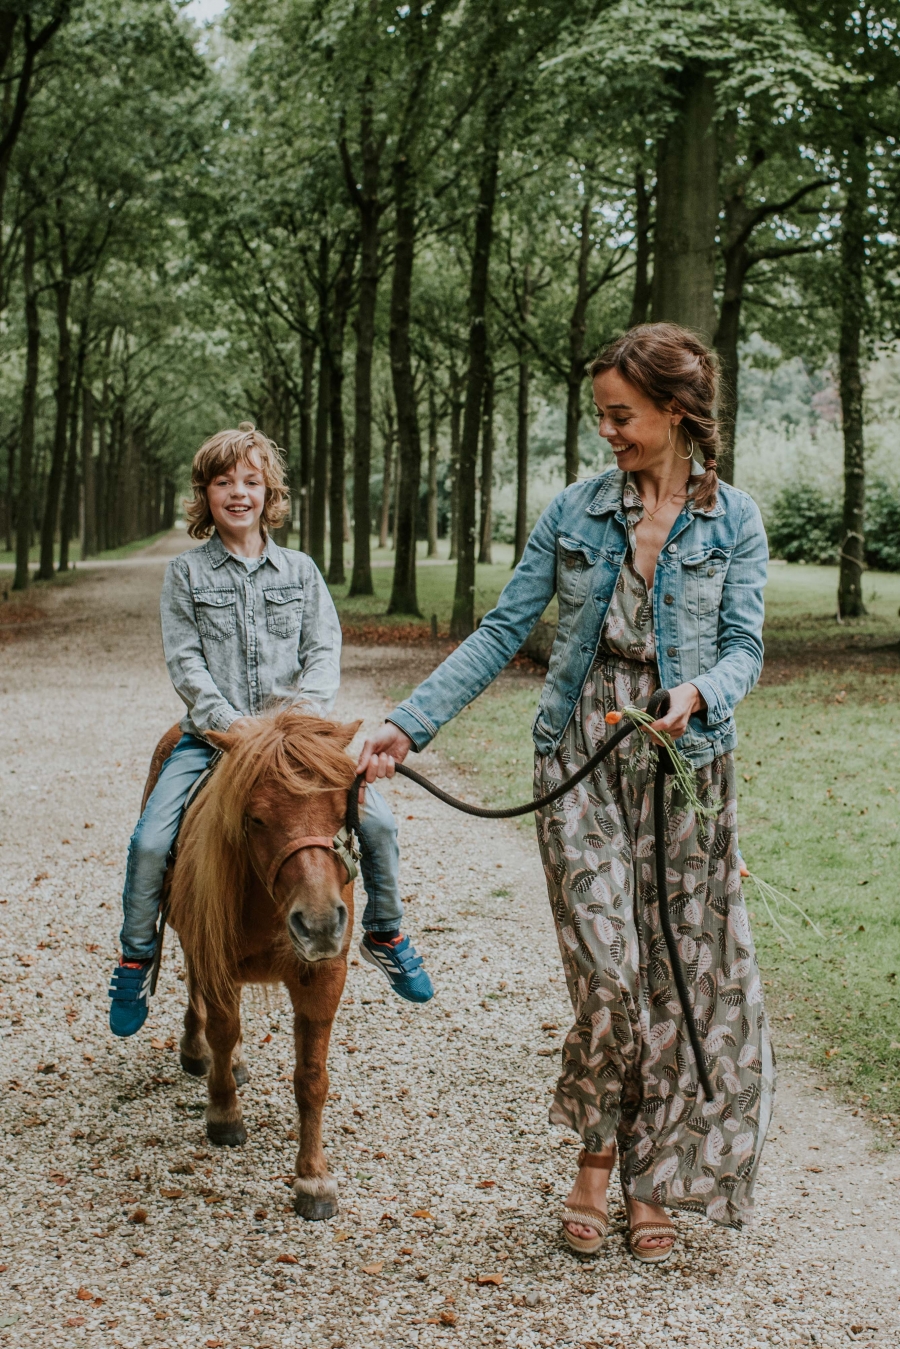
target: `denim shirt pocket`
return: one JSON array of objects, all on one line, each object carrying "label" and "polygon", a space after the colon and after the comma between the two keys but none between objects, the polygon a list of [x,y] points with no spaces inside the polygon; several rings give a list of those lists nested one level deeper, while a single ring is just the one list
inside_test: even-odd
[{"label": "denim shirt pocket", "polygon": [[277,637],[286,638],[293,637],[301,631],[303,590],[299,585],[265,589],[264,594],[266,605],[266,619],[268,632]]},{"label": "denim shirt pocket", "polygon": [[561,615],[564,605],[571,605],[574,609],[583,604],[589,589],[589,579],[591,572],[600,555],[599,550],[571,537],[559,537],[557,551],[556,583]]},{"label": "denim shirt pocket", "polygon": [[713,547],[682,558],[681,562],[686,607],[689,613],[698,618],[706,618],[718,614],[721,604],[724,583],[730,556],[728,551],[719,547]]},{"label": "denim shirt pocket", "polygon": [[234,635],[236,628],[236,593],[233,587],[223,588],[193,588],[192,594],[199,631],[202,637],[214,640],[223,640]]}]

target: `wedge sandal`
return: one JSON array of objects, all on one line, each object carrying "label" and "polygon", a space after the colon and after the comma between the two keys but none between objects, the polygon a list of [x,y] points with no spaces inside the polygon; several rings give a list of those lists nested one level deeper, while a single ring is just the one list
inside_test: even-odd
[{"label": "wedge sandal", "polygon": [[[566,1205],[561,1212],[561,1222],[563,1235],[570,1248],[580,1254],[588,1255],[595,1254],[609,1233],[609,1224],[608,1213],[588,1205]],[[610,1172],[615,1164],[617,1153],[614,1145],[610,1157],[589,1153],[583,1148],[578,1157],[578,1168],[588,1167]],[[594,1230],[597,1235],[593,1238],[583,1238],[574,1236],[565,1225],[568,1221]]]},{"label": "wedge sandal", "polygon": [[[654,1221],[637,1222],[632,1226],[629,1220],[628,1239],[629,1249],[634,1258],[644,1263],[662,1263],[669,1259],[675,1247],[676,1231],[673,1224]],[[671,1239],[667,1247],[654,1247],[641,1249],[641,1242],[653,1237]],[[626,1198],[626,1205],[630,1215],[630,1209]]]}]

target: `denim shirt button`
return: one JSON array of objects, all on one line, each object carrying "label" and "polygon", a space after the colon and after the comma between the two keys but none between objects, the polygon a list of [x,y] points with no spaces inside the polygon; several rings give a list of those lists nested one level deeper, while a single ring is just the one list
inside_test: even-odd
[{"label": "denim shirt button", "polygon": [[671,646],[667,648],[667,657],[674,658],[677,654],[677,647]]},{"label": "denim shirt button", "polygon": [[674,596],[671,594],[666,594],[664,597],[664,602],[666,605],[670,605],[674,603]]}]

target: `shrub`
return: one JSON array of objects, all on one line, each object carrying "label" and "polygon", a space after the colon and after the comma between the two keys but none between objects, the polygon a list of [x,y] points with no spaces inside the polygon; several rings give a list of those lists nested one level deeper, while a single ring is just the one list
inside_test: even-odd
[{"label": "shrub", "polygon": [[866,565],[871,568],[884,571],[900,571],[900,500],[895,489],[882,479],[876,479],[870,486],[866,497],[865,556]]},{"label": "shrub", "polygon": [[767,531],[772,554],[789,562],[832,564],[838,561],[841,533],[841,508],[813,487],[804,484],[783,488],[774,502],[767,523]]}]

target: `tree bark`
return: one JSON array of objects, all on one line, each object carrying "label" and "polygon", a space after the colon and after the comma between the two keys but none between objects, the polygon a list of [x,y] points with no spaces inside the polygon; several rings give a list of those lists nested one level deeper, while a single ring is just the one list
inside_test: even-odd
[{"label": "tree bark", "polygon": [[518,371],[517,424],[516,473],[516,508],[513,567],[521,560],[528,539],[527,508],[529,432],[529,412],[530,370],[527,360],[523,358],[519,360]]},{"label": "tree bark", "polygon": [[718,172],[714,82],[701,63],[688,64],[673,81],[681,102],[678,112],[658,147],[652,310],[653,321],[675,321],[696,331],[707,341],[711,341],[716,327],[714,299],[718,210]]},{"label": "tree bark", "polygon": [[749,251],[743,242],[739,242],[725,251],[725,268],[723,294],[714,345],[719,357],[720,373],[718,416],[721,444],[718,460],[718,476],[726,483],[734,482],[736,420],[738,405],[739,351],[740,321],[745,278],[751,262]]},{"label": "tree bark", "polygon": [[491,564],[493,452],[494,448],[493,424],[494,420],[494,372],[492,364],[489,359],[485,378],[482,423],[481,485],[480,540],[478,560],[479,564]]},{"label": "tree bark", "polygon": [[309,553],[311,547],[310,528],[313,467],[312,404],[313,372],[315,349],[311,339],[300,337],[300,358],[301,380],[298,413],[300,448],[299,519],[299,546],[302,551]]},{"label": "tree bark", "polygon": [[78,532],[79,483],[78,478],[78,432],[79,428],[78,415],[81,398],[81,373],[76,371],[73,391],[70,400],[70,420],[66,466],[61,518],[58,572],[63,573],[69,569],[69,547],[71,538]]},{"label": "tree bark", "polygon": [[591,231],[592,201],[590,192],[586,188],[581,211],[580,232],[575,298],[569,324],[569,364],[568,368],[565,437],[565,469],[567,485],[577,481],[580,466],[579,435],[581,412],[581,391],[585,376],[586,355],[584,350],[587,316],[587,307],[590,296],[589,283],[589,265],[592,248]]},{"label": "tree bark", "polygon": [[450,490],[449,560],[456,560],[458,556],[459,510],[459,465],[463,404],[457,396],[458,392],[455,371],[451,376],[450,443],[450,460],[449,464]]},{"label": "tree bark", "polygon": [[56,315],[58,340],[55,395],[56,413],[52,455],[46,490],[45,503],[41,534],[40,560],[38,579],[52,579],[54,572],[53,556],[60,506],[60,496],[68,442],[69,403],[71,388],[71,342],[68,317],[71,293],[71,283],[66,273],[65,264],[62,279],[55,285]]},{"label": "tree bark", "polygon": [[383,446],[383,472],[382,495],[379,536],[379,548],[387,549],[390,530],[392,497],[392,473],[394,442],[394,427],[390,404],[388,399],[386,409],[388,423]]},{"label": "tree bark", "polygon": [[499,166],[499,148],[501,109],[491,103],[486,112],[469,292],[468,370],[459,463],[458,556],[454,602],[451,621],[451,636],[462,640],[474,630],[474,604],[476,569],[476,477],[479,430],[488,357],[486,313],[489,281],[489,267],[493,236],[493,221]]},{"label": "tree bark", "polygon": [[650,207],[652,194],[647,190],[643,168],[636,168],[635,175],[635,273],[631,310],[628,325],[629,329],[646,321],[651,295],[651,285],[649,273],[650,249]]},{"label": "tree bark", "polygon": [[337,585],[346,583],[344,564],[344,546],[346,471],[346,441],[343,402],[344,369],[343,364],[345,329],[351,301],[356,247],[348,245],[336,279],[331,330],[332,337],[331,360],[331,429],[329,507],[330,556],[328,578],[329,584]]},{"label": "tree bark", "polygon": [[863,600],[865,477],[863,403],[863,382],[861,364],[861,336],[865,321],[864,275],[866,242],[865,233],[868,181],[867,147],[864,134],[856,132],[848,152],[845,179],[846,198],[842,219],[841,242],[839,363],[844,449],[844,484],[843,525],[838,588],[838,614],[841,619],[863,616],[866,612]]},{"label": "tree bark", "polygon": [[16,564],[13,589],[24,590],[29,585],[29,554],[32,534],[34,437],[40,350],[39,312],[35,282],[35,253],[36,231],[34,220],[29,217],[24,226],[23,274],[25,297],[25,319],[27,338],[25,376],[23,388],[16,536]]},{"label": "tree bark", "polygon": [[394,162],[395,240],[389,335],[392,381],[397,414],[398,442],[398,506],[395,523],[395,555],[392,590],[387,612],[420,616],[417,600],[416,571],[416,529],[421,462],[421,447],[410,338],[410,306],[416,230],[416,182],[407,156],[401,153]]},{"label": "tree bark", "polygon": [[[82,436],[81,441],[83,508],[83,521],[81,554],[83,559],[94,555],[97,551],[97,519],[96,478],[94,456],[94,397],[89,383],[85,382],[82,389]],[[174,484],[173,486],[173,509],[174,507]],[[170,524],[164,527],[172,528]]]},{"label": "tree bark", "polygon": [[314,463],[310,513],[309,548],[310,555],[321,571],[325,569],[325,531],[327,500],[326,495],[329,445],[328,436],[331,395],[331,369],[330,354],[327,339],[320,344],[315,433]]},{"label": "tree bark", "polygon": [[438,421],[436,400],[433,387],[429,386],[428,463],[427,492],[427,557],[434,557],[438,556]]}]

